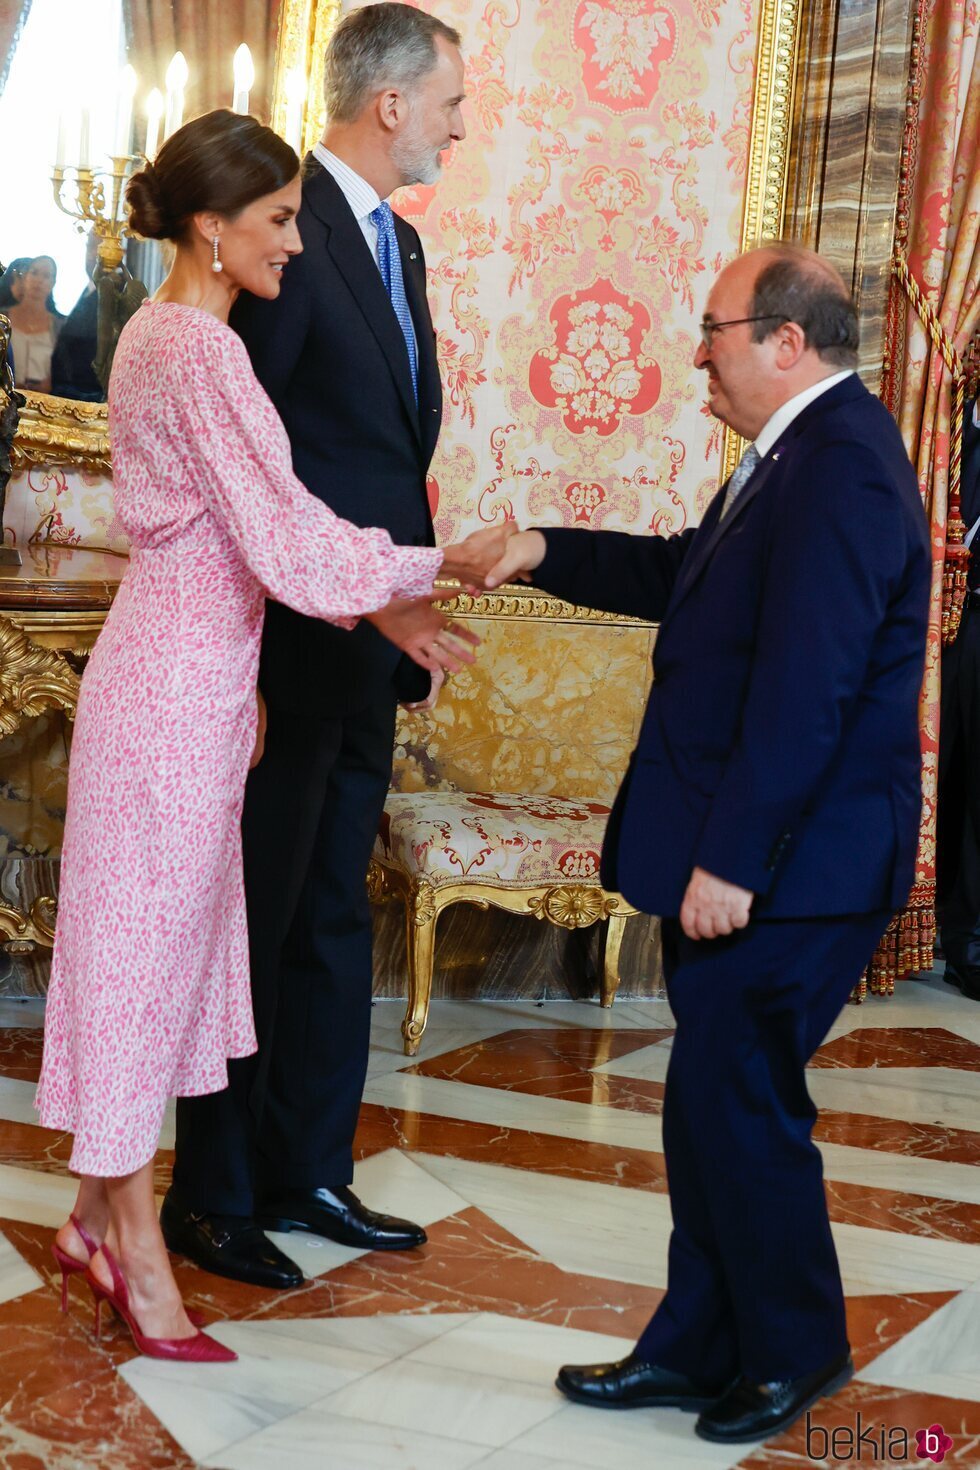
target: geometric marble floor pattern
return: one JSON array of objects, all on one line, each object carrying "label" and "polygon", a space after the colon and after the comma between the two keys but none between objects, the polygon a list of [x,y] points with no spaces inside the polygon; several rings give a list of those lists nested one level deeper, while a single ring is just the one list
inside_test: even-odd
[{"label": "geometric marble floor pattern", "polygon": [[[434,1003],[420,1055],[403,1057],[398,1003],[375,1006],[368,1082],[357,1140],[355,1188],[366,1202],[425,1223],[430,1243],[417,1253],[365,1254],[299,1235],[275,1238],[300,1263],[307,1278],[297,1290],[275,1295],[208,1276],[187,1263],[176,1264],[182,1293],[240,1355],[237,1364],[188,1369],[140,1358],[117,1326],[96,1345],[84,1292],[75,1285],[68,1319],[59,1314],[49,1242],[74,1192],[66,1167],[70,1140],[38,1127],[30,1104],[40,1056],[42,1007],[0,1000],[0,1470],[266,1470],[469,1470],[640,1470],[725,1470],[851,1463],[917,1463],[915,1432],[939,1424],[952,1443],[943,1463],[980,1468],[980,1009],[935,977],[899,986],[895,999],[846,1008],[814,1060],[809,1083],[818,1103],[828,1202],[845,1284],[857,1378],[805,1424],[762,1446],[720,1451],[694,1437],[691,1418],[676,1411],[605,1414],[568,1404],[552,1386],[559,1363],[614,1358],[627,1351],[662,1296],[670,1220],[659,1119],[673,1024],[665,1002],[618,1002],[610,1012],[582,1004]],[[168,1123],[157,1163],[157,1187],[166,1188],[172,1158]]]}]

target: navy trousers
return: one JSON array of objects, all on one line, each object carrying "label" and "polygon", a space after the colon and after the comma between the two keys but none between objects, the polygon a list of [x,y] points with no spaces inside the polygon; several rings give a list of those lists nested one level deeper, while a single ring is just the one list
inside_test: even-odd
[{"label": "navy trousers", "polygon": [[636,1347],[640,1358],[684,1373],[709,1389],[743,1374],[753,1383],[798,1377],[821,1368],[847,1350],[844,1298],[825,1198],[821,1156],[810,1138],[817,1111],[807,1091],[804,1070],[864,970],[890,918],[883,912],[842,918],[754,922],[728,939],[688,941],[677,920],[664,920],[664,969],[676,1031],[668,1069],[663,1112],[664,1149],[673,1217],[666,1294]]}]

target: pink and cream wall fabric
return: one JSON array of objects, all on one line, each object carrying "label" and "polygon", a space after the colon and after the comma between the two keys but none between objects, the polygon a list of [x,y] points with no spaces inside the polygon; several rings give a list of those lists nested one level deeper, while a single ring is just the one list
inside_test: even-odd
[{"label": "pink and cream wall fabric", "polygon": [[393,206],[419,228],[426,253],[446,398],[444,425],[429,490],[441,542],[514,513],[522,522],[668,533],[697,522],[718,482],[720,431],[704,407],[704,386],[692,366],[698,323],[713,275],[739,248],[760,0],[444,0],[430,7],[461,31],[467,63],[467,140],[454,148],[438,187],[400,191]]}]

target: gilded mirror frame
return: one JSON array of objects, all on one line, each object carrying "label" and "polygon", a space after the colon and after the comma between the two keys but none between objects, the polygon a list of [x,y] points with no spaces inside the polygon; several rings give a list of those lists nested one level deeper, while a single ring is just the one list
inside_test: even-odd
[{"label": "gilded mirror frame", "polygon": [[[762,0],[741,244],[743,248],[781,236],[785,212],[792,136],[794,90],[801,42],[804,0]],[[74,466],[111,475],[111,459],[106,406],[30,392],[21,417],[13,454],[15,471],[34,465]],[[282,0],[271,122],[281,132],[286,120],[286,78],[298,68],[308,77],[303,143],[304,151],[321,135],[324,119],[319,58],[342,13],[342,0]],[[741,453],[737,436],[726,431],[721,473],[724,479]]]}]

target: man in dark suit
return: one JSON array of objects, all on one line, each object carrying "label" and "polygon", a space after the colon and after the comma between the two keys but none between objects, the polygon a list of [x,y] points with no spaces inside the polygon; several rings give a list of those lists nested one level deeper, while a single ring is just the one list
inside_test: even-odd
[{"label": "man in dark suit", "polygon": [[961,512],[971,553],[967,575],[969,590],[956,642],[943,650],[942,665],[937,833],[938,918],[946,963],[945,978],[969,998],[980,1002],[980,616],[980,562],[976,537],[980,532],[980,432],[976,400],[966,406],[962,444]]},{"label": "man in dark suit", "polygon": [[916,478],[893,420],[854,374],[858,343],[856,314],[838,275],[810,251],[777,245],[751,253],[723,270],[710,293],[695,364],[707,372],[710,409],[751,444],[699,527],[671,538],[550,530],[515,534],[487,586],[521,575],[566,599],[659,622],[653,687],[638,743],[610,818],[603,851],[602,882],[663,922],[664,970],[676,1027],[664,1098],[663,1135],[673,1216],[666,1295],[631,1356],[619,1363],[562,1368],[558,1387],[578,1402],[615,1407],[670,1405],[700,1411],[698,1434],[733,1444],[775,1433],[851,1376],[842,1287],[830,1228],[804,1070],[912,885],[921,799],[917,706],[924,664],[931,553]]},{"label": "man in dark suit", "polygon": [[[354,1247],[394,1250],[416,1247],[427,1238],[418,1225],[371,1211],[351,1192],[352,1145],[366,1072],[372,983],[371,918],[365,887],[367,867],[390,780],[396,703],[431,699],[430,679],[366,622],[347,633],[269,603],[258,679],[268,710],[264,757],[249,777],[242,829],[259,1059],[231,1062],[226,1093],[178,1102],[175,1177],[161,1216],[167,1245],[219,1274],[271,1287],[296,1286],[302,1274],[261,1229],[308,1231]],[[434,543],[425,479],[440,429],[442,400],[421,243],[415,230],[390,211],[386,197],[399,186],[438,179],[441,153],[462,137],[463,66],[457,32],[408,5],[380,4],[348,14],[331,39],[324,70],[328,125],[322,141],[305,160],[300,228],[305,252],[289,264],[276,302],[240,297],[231,319],[289,433],[297,476],[339,514],[363,526],[384,526],[397,544]]]}]

